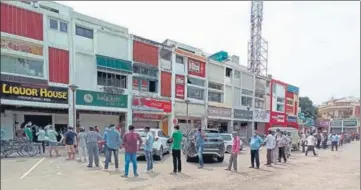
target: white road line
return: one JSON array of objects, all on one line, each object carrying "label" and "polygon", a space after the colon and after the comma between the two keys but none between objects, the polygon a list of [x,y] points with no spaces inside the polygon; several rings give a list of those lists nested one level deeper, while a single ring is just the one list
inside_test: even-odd
[{"label": "white road line", "polygon": [[34,165],[26,172],[19,178],[22,179],[24,178],[34,170],[39,164],[45,160],[45,157],[44,157],[40,160]]}]

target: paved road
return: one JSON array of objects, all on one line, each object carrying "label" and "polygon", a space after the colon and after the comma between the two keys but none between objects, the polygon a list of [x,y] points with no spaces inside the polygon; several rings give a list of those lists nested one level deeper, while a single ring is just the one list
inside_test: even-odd
[{"label": "paved road", "polygon": [[[228,161],[228,154],[224,163],[207,163],[204,169],[197,169],[197,163],[187,163],[183,160],[183,174],[171,175],[172,165],[171,157],[167,156],[164,161],[155,163],[155,173],[145,174],[141,173],[139,177],[135,178],[131,176],[127,179],[120,178],[120,172],[107,172],[96,169],[86,169],[86,164],[73,161],[66,161],[64,157],[54,158],[45,157],[31,158],[5,159],[1,161],[1,189],[6,190],[20,189],[25,190],[61,190],[65,189],[94,190],[133,190],[152,189],[156,190],[167,189],[231,189],[240,188],[250,190],[286,190],[290,189],[295,190],[315,189],[340,190],[360,190],[360,142],[354,142],[343,147],[337,152],[332,152],[329,150],[320,150],[318,157],[309,156],[307,157],[300,153],[293,153],[292,157],[287,164],[280,164],[275,167],[270,168],[261,166],[261,170],[249,169],[249,156],[248,152],[244,152],[238,157],[239,169],[239,173],[228,172],[224,170]],[[261,149],[261,163],[264,164],[265,159],[265,150]],[[142,172],[145,167],[145,161],[139,161],[139,168]],[[123,157],[120,162],[123,166]]]}]

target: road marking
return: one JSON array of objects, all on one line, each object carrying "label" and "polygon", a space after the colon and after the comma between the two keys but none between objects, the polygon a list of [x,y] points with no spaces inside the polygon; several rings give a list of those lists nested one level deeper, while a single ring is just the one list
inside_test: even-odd
[{"label": "road marking", "polygon": [[34,170],[39,164],[45,160],[45,157],[44,157],[40,160],[34,165],[26,172],[19,178],[22,179],[24,178]]}]

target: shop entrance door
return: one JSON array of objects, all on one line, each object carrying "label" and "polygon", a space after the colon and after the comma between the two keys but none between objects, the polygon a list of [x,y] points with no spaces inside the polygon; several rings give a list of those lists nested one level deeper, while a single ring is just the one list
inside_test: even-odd
[{"label": "shop entrance door", "polygon": [[29,123],[27,122],[31,121],[33,125],[36,125],[40,127],[44,127],[49,124],[52,124],[52,116],[48,115],[24,115],[24,119],[25,123]]}]

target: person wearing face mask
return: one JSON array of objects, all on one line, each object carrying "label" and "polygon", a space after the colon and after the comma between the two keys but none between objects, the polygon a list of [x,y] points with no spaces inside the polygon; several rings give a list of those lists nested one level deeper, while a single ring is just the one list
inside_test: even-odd
[{"label": "person wearing face mask", "polygon": [[198,154],[199,162],[199,167],[198,167],[199,169],[203,168],[204,165],[203,156],[205,134],[202,131],[201,127],[199,127],[197,132],[195,133],[195,137],[196,149]]},{"label": "person wearing face mask", "polygon": [[[251,164],[250,168],[254,168],[259,169],[260,164],[259,157],[259,148],[262,146],[263,142],[262,138],[258,135],[258,131],[255,131],[253,136],[252,137],[250,142],[251,156]],[[256,168],[254,164],[254,163],[256,162]]]}]

